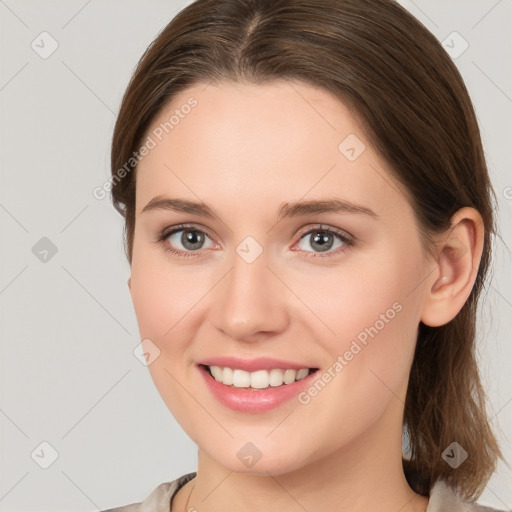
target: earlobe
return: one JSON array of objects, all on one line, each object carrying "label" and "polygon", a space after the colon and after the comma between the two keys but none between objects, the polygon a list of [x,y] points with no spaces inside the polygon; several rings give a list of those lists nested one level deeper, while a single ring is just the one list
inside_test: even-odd
[{"label": "earlobe", "polygon": [[482,255],[484,230],[481,216],[475,209],[467,207],[459,210],[452,218],[451,226],[446,233],[441,236],[437,243],[440,247],[437,254],[435,272],[432,272],[432,278],[426,284],[426,297],[423,308],[421,320],[424,324],[434,327],[444,325],[453,319],[462,308],[470,294],[475,282],[480,261]]}]

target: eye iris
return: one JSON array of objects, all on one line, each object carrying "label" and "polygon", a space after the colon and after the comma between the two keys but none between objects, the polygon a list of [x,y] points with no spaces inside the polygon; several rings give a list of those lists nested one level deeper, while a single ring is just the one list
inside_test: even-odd
[{"label": "eye iris", "polygon": [[[181,242],[183,246],[192,251],[200,249],[204,242],[204,234],[198,231],[186,230],[182,230]],[[333,245],[333,237],[331,233],[319,229],[312,238],[312,245],[322,253],[331,249]]]},{"label": "eye iris", "polygon": [[322,252],[329,250],[333,244],[332,235],[323,231],[317,231],[315,236],[313,237],[313,241],[312,246],[320,244],[317,248]]},{"label": "eye iris", "polygon": [[[204,241],[204,235],[196,231],[184,231],[181,238],[181,242],[183,246],[191,250],[195,250],[200,248]],[[190,244],[194,247],[191,247],[186,244]]]}]

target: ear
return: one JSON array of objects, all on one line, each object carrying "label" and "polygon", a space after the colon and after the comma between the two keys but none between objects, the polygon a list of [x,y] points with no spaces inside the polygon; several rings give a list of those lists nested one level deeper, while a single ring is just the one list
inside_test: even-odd
[{"label": "ear", "polygon": [[128,283],[128,287],[131,293],[131,278],[132,277],[128,278],[127,285]]},{"label": "ear", "polygon": [[453,319],[461,309],[469,296],[475,282],[480,261],[482,256],[484,228],[482,218],[479,212],[473,208],[466,207],[457,211],[452,218],[450,228],[437,239],[436,243],[439,247],[436,253],[435,267],[428,282],[426,296],[422,311],[421,320],[424,324],[434,327],[444,325]]}]

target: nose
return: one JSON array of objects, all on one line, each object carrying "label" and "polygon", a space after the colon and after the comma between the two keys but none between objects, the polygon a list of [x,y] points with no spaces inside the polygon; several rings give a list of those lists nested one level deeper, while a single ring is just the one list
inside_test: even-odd
[{"label": "nose", "polygon": [[265,251],[256,260],[249,263],[237,254],[234,254],[232,267],[217,288],[217,294],[213,299],[214,303],[212,307],[213,321],[215,327],[227,336],[240,342],[255,342],[272,337],[286,330],[289,320],[288,307],[289,293],[284,283],[276,276],[277,272],[269,267]]}]

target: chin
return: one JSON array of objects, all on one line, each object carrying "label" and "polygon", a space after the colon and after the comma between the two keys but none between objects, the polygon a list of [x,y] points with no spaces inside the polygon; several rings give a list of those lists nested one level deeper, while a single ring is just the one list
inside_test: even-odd
[{"label": "chin", "polygon": [[218,445],[211,450],[203,449],[212,458],[219,464],[230,471],[243,474],[265,476],[269,474],[276,476],[289,473],[300,469],[312,462],[306,457],[302,446],[292,447],[289,446],[284,452],[282,442],[279,447],[270,442],[252,443],[245,439],[239,442],[233,440],[221,451],[218,450]]}]

